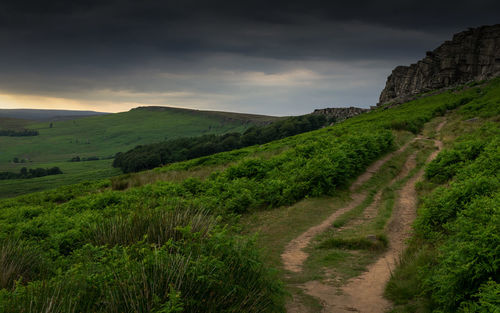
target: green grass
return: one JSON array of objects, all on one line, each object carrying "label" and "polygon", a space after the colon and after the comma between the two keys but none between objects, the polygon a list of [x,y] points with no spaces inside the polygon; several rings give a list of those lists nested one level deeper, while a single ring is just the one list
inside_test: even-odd
[{"label": "green grass", "polygon": [[368,193],[368,194],[361,204],[360,204],[351,210],[348,211],[339,216],[333,223],[332,225],[334,228],[338,228],[342,227],[348,223],[348,222],[357,217],[373,202],[376,191],[377,190],[373,190]]},{"label": "green grass", "polygon": [[[118,174],[117,170],[112,169],[110,161],[72,163],[66,162],[75,156],[86,157],[112,158],[117,152],[124,152],[138,145],[156,142],[174,138],[196,136],[204,134],[219,134],[229,132],[241,132],[255,123],[269,122],[277,119],[273,117],[223,112],[213,112],[167,108],[143,108],[121,113],[52,122],[53,128],[49,128],[50,122],[37,122],[15,119],[1,119],[2,128],[16,128],[23,127],[39,130],[39,136],[22,137],[10,137],[0,136],[0,145],[2,149],[0,156],[0,171],[18,172],[21,167],[33,168],[55,166],[60,167],[65,176],[57,178],[42,178],[32,182],[20,181],[0,182],[0,198],[12,196],[84,181],[103,178]],[[27,160],[27,163],[12,163],[14,157]]]},{"label": "green grass", "polygon": [[[500,90],[500,79],[481,89],[473,88],[458,93],[448,92],[435,96],[416,100],[389,110],[374,110],[333,126],[270,143],[170,165],[154,171],[166,176],[157,181],[155,177],[124,190],[113,190],[110,179],[57,188],[53,190],[0,200],[0,244],[7,247],[8,259],[16,258],[19,251],[6,243],[21,242],[27,247],[37,246],[43,260],[45,277],[33,276],[31,284],[24,280],[13,289],[0,290],[0,311],[19,312],[31,307],[43,312],[46,302],[75,307],[78,312],[169,311],[184,306],[186,312],[283,312],[283,286],[279,278],[280,271],[271,270],[270,266],[279,266],[281,253],[286,243],[342,206],[349,200],[348,186],[372,162],[395,148],[393,142],[405,142],[397,136],[403,130],[417,133],[431,120],[460,105],[467,106],[463,100],[483,101],[490,91]],[[286,280],[291,283],[322,278],[325,274],[343,280],[358,274],[377,257],[378,250],[320,249],[312,245],[304,273]],[[383,228],[390,215],[395,197],[390,193],[384,193],[382,209],[373,221],[356,228],[358,237],[370,234],[383,235]],[[162,212],[183,212],[187,210],[200,210],[211,217],[200,219],[211,223],[209,233],[195,231],[196,223]],[[8,278],[9,282],[21,278],[24,266]],[[200,172],[200,178],[186,177],[184,171]],[[246,236],[258,231],[262,234],[257,240]],[[313,305],[314,300],[299,294],[306,301]],[[324,267],[335,267],[335,271],[327,272]],[[242,215],[240,224],[234,222]],[[161,234],[162,229],[172,230]]]},{"label": "green grass", "polygon": [[184,111],[178,110],[151,111],[146,109],[137,109],[127,112],[99,116],[53,122],[53,128],[49,127],[50,122],[35,123],[28,126],[39,131],[41,135],[27,138],[0,137],[0,145],[7,148],[0,156],[0,162],[4,165],[15,157],[27,159],[37,162],[66,161],[74,156],[87,157],[96,156],[101,158],[110,157],[120,151],[126,151],[140,144],[151,143],[173,138],[195,136],[202,134],[216,134],[231,131],[241,131],[248,127],[245,120],[231,120],[218,116],[188,110]]},{"label": "green grass", "polygon": [[36,166],[31,163],[23,164],[18,164],[9,171],[18,172],[21,167],[25,166],[29,168],[39,167],[46,168],[57,166],[62,170],[63,174],[27,179],[4,180],[0,180],[0,198],[14,197],[21,195],[74,184],[80,182],[90,180],[96,180],[108,178],[120,174],[121,170],[111,167],[112,159],[104,160],[81,162],[66,162],[38,163]]},{"label": "green grass", "polygon": [[366,270],[367,266],[374,262],[381,253],[373,250],[348,250],[344,248],[332,248],[328,249],[321,249],[309,250],[312,257],[308,258],[304,264],[304,268],[303,272],[288,280],[290,283],[299,284],[309,281],[317,280],[322,281],[337,287],[341,286],[351,278],[358,276]]}]

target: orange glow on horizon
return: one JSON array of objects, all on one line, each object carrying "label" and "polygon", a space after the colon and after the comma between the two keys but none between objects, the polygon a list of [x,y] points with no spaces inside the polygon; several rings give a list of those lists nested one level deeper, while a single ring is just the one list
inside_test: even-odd
[{"label": "orange glow on horizon", "polygon": [[79,100],[67,98],[53,97],[33,95],[5,94],[0,94],[0,109],[44,109],[67,110],[87,110],[112,113],[121,112],[140,106],[155,105],[153,104],[149,104],[133,102],[98,101],[92,100]]}]

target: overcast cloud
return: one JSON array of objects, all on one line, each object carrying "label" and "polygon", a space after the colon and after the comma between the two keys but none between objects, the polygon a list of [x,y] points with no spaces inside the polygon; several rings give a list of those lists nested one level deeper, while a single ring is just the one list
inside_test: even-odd
[{"label": "overcast cloud", "polygon": [[24,1],[0,2],[0,108],[23,107],[81,109],[108,111],[124,111],[139,105],[165,105],[193,108],[279,115],[302,114],[324,107],[354,106],[367,107],[375,104],[387,77],[395,66],[415,62],[457,32],[480,25],[500,23],[498,1],[384,1],[351,1],[347,3],[331,1],[326,5],[321,1],[248,1],[96,1]]}]

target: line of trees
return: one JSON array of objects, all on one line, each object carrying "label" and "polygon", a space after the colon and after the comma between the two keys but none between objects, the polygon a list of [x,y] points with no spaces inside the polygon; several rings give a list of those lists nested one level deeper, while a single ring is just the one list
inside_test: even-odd
[{"label": "line of trees", "polygon": [[25,136],[35,136],[39,135],[39,132],[36,130],[30,129],[14,130],[8,129],[4,129],[6,130],[0,130],[0,136],[22,137]]},{"label": "line of trees", "polygon": [[21,168],[19,173],[9,172],[0,172],[0,180],[17,179],[27,179],[31,178],[47,176],[52,175],[63,174],[59,167],[46,168],[42,168],[28,169],[25,167]]},{"label": "line of trees", "polygon": [[278,121],[268,125],[251,127],[243,133],[229,133],[222,135],[205,135],[197,137],[182,138],[174,139],[162,142],[140,146],[126,152],[117,154],[113,163],[113,167],[120,168],[126,173],[150,169],[169,163],[182,161],[226,151],[237,149],[258,144],[263,144],[275,140],[318,129],[334,121],[325,117],[324,115],[302,115],[304,116],[292,117]]},{"label": "line of trees", "polygon": [[21,159],[18,157],[14,157],[12,161],[14,163],[26,163],[31,161],[26,159]]},{"label": "line of trees", "polygon": [[82,157],[76,156],[72,158],[68,161],[73,162],[90,161],[95,161],[100,160],[100,158],[96,156],[86,157]]}]

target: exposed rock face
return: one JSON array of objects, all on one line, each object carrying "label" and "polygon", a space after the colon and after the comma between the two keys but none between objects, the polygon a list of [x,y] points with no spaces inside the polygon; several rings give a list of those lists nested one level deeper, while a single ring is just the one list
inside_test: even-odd
[{"label": "exposed rock face", "polygon": [[397,66],[387,80],[386,86],[380,96],[379,105],[390,102],[401,102],[408,99],[417,94],[441,88],[500,76],[500,24],[490,26],[484,26],[468,30],[454,35],[452,40],[444,43],[432,52],[428,52],[425,58],[415,64],[408,66]]},{"label": "exposed rock face", "polygon": [[369,111],[368,109],[359,108],[355,107],[349,107],[347,108],[333,108],[317,109],[311,114],[321,114],[326,116],[335,118],[336,121],[340,121],[355,116],[364,112]]}]

